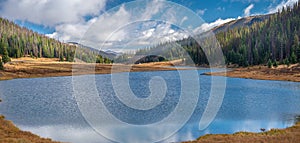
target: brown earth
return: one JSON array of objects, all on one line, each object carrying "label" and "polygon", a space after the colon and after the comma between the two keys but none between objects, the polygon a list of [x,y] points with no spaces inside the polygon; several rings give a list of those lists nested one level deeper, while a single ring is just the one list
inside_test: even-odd
[{"label": "brown earth", "polygon": [[58,142],[53,141],[50,139],[42,138],[38,136],[26,131],[22,131],[18,128],[10,121],[5,120],[5,117],[1,115],[0,116],[0,143],[60,143]]},{"label": "brown earth", "polygon": [[297,124],[292,127],[285,129],[273,129],[269,131],[260,133],[240,132],[231,135],[225,134],[211,135],[213,134],[206,135],[199,138],[195,141],[183,142],[186,143],[299,143],[300,141],[300,122],[297,123]]},{"label": "brown earth", "polygon": [[240,78],[256,79],[267,80],[276,80],[289,81],[300,82],[300,64],[295,64],[288,67],[283,65],[281,65],[276,68],[269,68],[265,66],[256,66],[244,68],[234,68],[231,70],[227,71],[227,73],[222,72],[206,73],[206,75],[223,76],[233,77]]},{"label": "brown earth", "polygon": [[[67,76],[87,74],[109,74],[113,72],[125,72],[132,71],[130,72],[145,71],[154,71],[173,70],[177,70],[169,66],[175,65],[177,61],[166,62],[156,63],[151,63],[135,65],[111,64],[96,64],[80,63],[60,62],[56,59],[51,59],[43,58],[35,59],[26,57],[28,58],[12,59],[12,62],[5,64],[5,70],[0,72],[0,80],[6,80],[18,78],[25,78],[46,77]],[[112,66],[113,68],[115,70],[112,70]]]}]

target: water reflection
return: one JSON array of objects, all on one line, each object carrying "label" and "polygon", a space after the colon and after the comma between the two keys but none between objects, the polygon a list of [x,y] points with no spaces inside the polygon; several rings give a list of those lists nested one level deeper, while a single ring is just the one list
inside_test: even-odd
[{"label": "water reflection", "polygon": [[[183,128],[181,129],[179,133],[175,134],[164,141],[162,143],[176,142],[181,141],[187,141],[194,140],[202,135],[209,134],[229,134],[242,131],[253,132],[260,132],[260,128],[265,128],[267,131],[275,127],[280,129],[292,126],[294,123],[294,121],[285,121],[287,122],[260,120],[246,120],[242,121],[230,120],[225,120],[217,119],[206,129],[203,131],[199,131],[196,124],[188,124]],[[39,127],[31,126],[26,126],[20,125],[19,127],[25,130],[30,131],[36,134],[38,134],[44,137],[52,138],[57,140],[65,142],[82,143],[87,143],[85,142],[94,143],[109,143],[113,142],[109,140],[100,135],[91,128],[89,127],[85,127],[65,125],[61,125],[37,126]],[[132,130],[125,127],[121,129],[123,127],[111,127],[110,136],[122,135],[121,130],[125,131],[128,130]],[[144,138],[148,138],[157,139],[159,133],[153,133],[146,136],[136,131],[136,136]],[[124,135],[124,142],[138,142],[133,138],[128,138]]]},{"label": "water reflection", "polygon": [[29,131],[35,134],[37,134],[43,137],[53,139],[57,141],[67,142],[78,143],[106,143],[111,142],[95,132],[92,128],[86,127],[78,127],[67,125],[59,125],[39,126],[38,127],[32,126],[26,126],[20,125],[19,127],[23,129],[24,130]]},{"label": "water reflection", "polygon": [[[198,126],[200,119],[208,100],[210,91],[210,76],[201,75],[200,97],[195,111],[193,115],[186,125],[177,133],[163,142],[178,142],[182,141],[193,140],[202,135],[209,134],[228,134],[240,131],[260,132],[260,128],[264,128],[268,130],[272,128],[285,128],[293,125],[296,119],[300,114],[300,83],[292,82],[255,80],[234,78],[228,78],[226,94],[221,108],[212,124],[203,131],[199,131]],[[21,79],[6,81],[0,81],[0,98],[4,100],[0,105],[0,114],[4,114],[8,119],[13,121],[17,126],[24,130],[27,130],[44,137],[48,137],[59,141],[79,143],[92,142],[90,143],[107,142],[111,142],[94,131],[84,119],[80,113],[72,93],[71,77],[57,77],[55,78]],[[178,88],[170,88],[168,91],[169,95],[166,102],[168,106],[164,106],[166,110],[157,109],[158,112],[147,114],[148,119],[142,116],[138,112],[119,110],[116,104],[109,104],[115,102],[109,98],[102,98],[108,101],[107,105],[122,119],[137,124],[151,123],[166,116],[174,107],[179,97]],[[166,78],[169,86],[177,87],[178,80],[176,71],[169,71],[167,72],[153,72],[131,73],[131,85],[135,94],[143,96],[150,91],[140,89],[147,87],[148,80],[146,80],[149,76],[156,75],[160,75]],[[107,96],[113,94],[108,82],[109,75],[96,75],[98,86],[107,86],[107,91],[100,91]],[[119,135],[123,132],[129,130],[124,127],[111,127],[109,133]],[[136,135],[142,138],[156,138],[158,133],[152,133],[148,135],[139,134],[137,131]],[[133,142],[135,139],[124,137],[124,141]],[[199,75],[206,71],[208,70],[199,70]],[[137,116],[129,116],[133,114]]]}]

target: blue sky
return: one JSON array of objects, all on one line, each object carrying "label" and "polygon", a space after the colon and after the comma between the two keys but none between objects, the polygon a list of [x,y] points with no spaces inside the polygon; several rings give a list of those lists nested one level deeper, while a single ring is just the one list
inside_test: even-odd
[{"label": "blue sky", "polygon": [[[131,6],[127,6],[128,2],[133,2],[129,0],[47,0],[0,0],[0,16],[7,18],[22,26],[26,27],[32,30],[64,42],[74,41],[78,42],[84,35],[88,29],[103,17],[103,14],[114,8],[107,19],[102,21],[101,27],[97,27],[98,32],[106,33],[106,35],[102,34],[100,39],[106,39],[102,36],[107,36],[119,27],[113,26],[123,22],[130,22],[127,20],[132,20],[132,17],[141,16],[145,16],[150,19],[154,17],[148,17],[147,13],[153,16],[168,7],[161,6],[162,9],[156,8],[156,6],[161,5],[163,1],[151,0],[147,1],[144,7],[140,5]],[[238,18],[253,15],[274,13],[285,6],[291,5],[298,0],[170,0],[169,2],[176,3],[191,10],[205,21],[207,23],[200,25],[198,29],[209,29],[213,27]],[[131,24],[134,26],[125,26],[127,30],[121,30],[114,35],[117,40],[114,42],[108,43],[108,45],[116,45],[118,42],[120,46],[122,42],[127,40],[128,45],[128,38],[122,39],[122,37],[145,37],[151,44],[151,40],[161,39],[164,37],[169,36],[166,40],[175,40],[187,36],[180,31],[180,28],[176,28],[165,23],[159,23],[153,26],[145,27],[138,29],[133,27],[141,27],[141,25],[149,25],[149,21],[148,24]],[[150,10],[145,10],[146,14],[142,14],[138,11],[132,13],[135,6]],[[178,10],[177,12],[169,13],[169,17],[175,17],[180,18]],[[133,34],[128,29],[136,30],[140,33]],[[187,17],[181,16],[181,22],[187,20]],[[117,13],[125,15],[122,17],[117,17]],[[156,39],[150,38],[148,36],[157,37]],[[146,43],[141,40],[139,43]],[[163,2],[166,6],[168,1],[167,2]],[[152,5],[147,3],[154,3]],[[139,0],[140,2],[144,0]]]}]

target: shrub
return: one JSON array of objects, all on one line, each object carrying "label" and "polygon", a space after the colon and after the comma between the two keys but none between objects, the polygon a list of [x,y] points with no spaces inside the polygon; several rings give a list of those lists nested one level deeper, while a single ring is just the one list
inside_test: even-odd
[{"label": "shrub", "polygon": [[289,59],[288,58],[283,61],[283,63],[287,65],[288,68],[290,65]]},{"label": "shrub", "polygon": [[276,69],[278,67],[278,63],[275,61],[274,61],[273,65]]},{"label": "shrub", "polygon": [[268,68],[272,68],[272,64],[273,65],[271,60],[269,58],[268,64],[267,62]]}]

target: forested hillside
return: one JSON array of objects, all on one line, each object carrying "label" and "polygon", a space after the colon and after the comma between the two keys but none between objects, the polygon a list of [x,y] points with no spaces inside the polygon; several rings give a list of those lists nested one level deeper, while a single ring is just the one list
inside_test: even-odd
[{"label": "forested hillside", "polygon": [[[235,64],[240,66],[244,66],[264,64],[274,65],[281,64],[291,64],[300,62],[300,46],[299,42],[300,30],[300,8],[299,4],[295,4],[294,6],[285,8],[277,12],[277,13],[265,16],[257,16],[259,20],[250,20],[250,24],[240,25],[242,24],[235,24],[240,22],[231,22],[227,24],[227,28],[214,28],[219,30],[214,31],[221,46],[226,59],[226,64]],[[79,46],[63,43],[18,26],[10,21],[0,18],[0,54],[4,63],[8,62],[10,57],[18,58],[24,56],[54,58],[58,58],[62,61],[74,61],[74,57],[78,58],[86,62],[111,63],[112,61],[107,58],[100,57],[101,52],[85,48],[77,51],[75,56],[75,48]],[[205,55],[201,47],[193,38],[189,37],[189,38],[173,42],[163,43],[150,48],[143,49],[136,52],[136,55],[141,56],[151,53],[153,55],[164,57],[165,60],[172,60],[181,58],[185,58],[185,50],[194,62],[196,65],[208,64],[206,57],[214,54],[213,49],[207,53],[211,55]],[[130,57],[125,54],[113,60],[123,62]],[[178,45],[182,45],[183,49],[178,48]]]},{"label": "forested hillside", "polygon": [[219,26],[213,28],[212,31],[216,33],[227,31],[238,27],[248,26],[252,26],[254,23],[261,22],[269,18],[271,14],[267,14],[269,15],[258,15],[246,17],[237,19],[238,20],[234,20],[227,23],[225,23]]},{"label": "forested hillside", "polygon": [[86,62],[90,62],[109,63],[112,62],[106,58],[104,58],[96,51],[91,51],[90,49],[86,49],[82,48],[77,50],[75,55],[75,51],[78,46],[73,45],[60,42],[54,39],[49,38],[45,36],[32,31],[21,27],[6,19],[0,18],[0,55],[2,55],[2,61],[5,63],[9,61],[9,57],[14,58],[18,58],[26,56],[37,57],[37,58],[41,57],[48,58],[58,58],[62,61],[66,61],[73,62],[75,56],[78,58]]},{"label": "forested hillside", "polygon": [[287,64],[292,63],[300,62],[300,47],[299,43],[300,29],[300,8],[299,4],[296,4],[292,7],[284,8],[280,11],[272,15],[266,20],[262,22],[257,22],[252,25],[234,29],[228,31],[217,33],[216,36],[222,47],[223,51],[226,56],[227,63],[238,64],[242,66],[265,64],[269,62],[278,62]]},{"label": "forested hillside", "polygon": [[[239,20],[230,22],[219,27],[214,28],[213,31],[216,35],[216,37],[221,46],[226,59],[226,64],[235,64],[240,66],[244,66],[266,64],[270,64],[274,65],[281,64],[291,64],[300,62],[300,46],[299,42],[300,30],[300,6],[296,4],[292,7],[284,8],[276,13],[271,15],[250,17],[250,21],[247,22],[247,18],[242,18],[245,20]],[[169,42],[164,44],[160,44],[151,48],[140,50],[136,54],[144,54],[148,52],[152,53],[156,49],[168,49],[159,51],[164,51],[162,55],[166,57],[166,59],[171,60],[180,58],[184,58],[182,52],[171,45],[177,44],[181,45],[188,53],[196,65],[209,64],[205,56],[213,56],[213,51],[207,52],[211,55],[205,55],[200,45],[193,38],[189,37],[189,38],[173,42]],[[246,24],[241,24],[246,20]],[[200,38],[203,35],[199,35]]]},{"label": "forested hillside", "polygon": [[0,54],[4,54],[6,50],[8,53],[9,57],[18,58],[25,56],[39,57],[52,58],[66,58],[67,61],[72,61],[74,60],[70,57],[74,57],[74,49],[76,48],[49,38],[43,35],[41,35],[25,28],[22,28],[11,22],[5,19],[0,18]]}]

